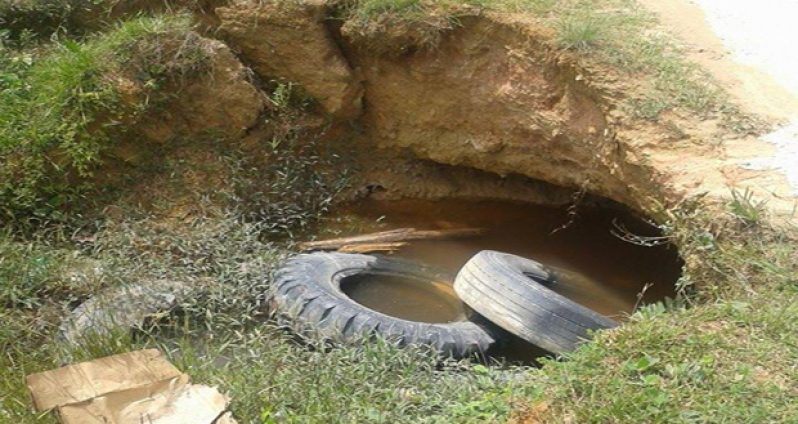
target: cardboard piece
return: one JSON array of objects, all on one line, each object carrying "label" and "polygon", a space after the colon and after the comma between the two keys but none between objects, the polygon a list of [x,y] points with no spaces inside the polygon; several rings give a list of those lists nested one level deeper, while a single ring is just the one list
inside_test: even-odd
[{"label": "cardboard piece", "polygon": [[27,376],[27,384],[32,396],[34,407],[39,411],[55,410],[62,424],[235,424],[227,409],[228,399],[214,388],[202,385],[190,384],[190,377],[177,369],[155,348],[101,358]]}]

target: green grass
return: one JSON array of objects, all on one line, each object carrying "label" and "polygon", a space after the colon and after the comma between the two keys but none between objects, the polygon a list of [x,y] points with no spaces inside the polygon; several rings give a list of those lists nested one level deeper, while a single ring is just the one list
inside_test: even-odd
[{"label": "green grass", "polygon": [[163,0],[159,1],[125,0],[4,0],[0,5],[0,33],[4,33],[7,38],[15,43],[25,43],[32,40],[43,40],[58,36],[84,37],[94,32],[111,29],[118,21],[148,14],[154,14],[160,11],[182,11],[200,10],[203,6],[203,0]]},{"label": "green grass", "polygon": [[84,292],[90,288],[88,282],[83,282],[82,287],[72,283],[70,273],[81,266],[73,255],[73,251],[51,247],[37,242],[13,240],[9,234],[3,234],[0,238],[0,304],[10,308],[25,309],[33,309],[41,306],[45,298],[59,294]]},{"label": "green grass", "polygon": [[[26,374],[51,368],[66,362],[79,361],[146,347],[159,347],[195,381],[214,385],[231,396],[236,417],[243,423],[314,422],[484,422],[508,416],[512,400],[529,397],[523,379],[524,369],[499,370],[464,362],[440,362],[434,353],[420,348],[400,350],[384,342],[369,342],[360,347],[330,349],[297,344],[286,334],[265,322],[267,310],[263,297],[269,288],[269,275],[286,253],[285,246],[262,239],[263,228],[239,216],[197,220],[189,227],[171,228],[149,218],[109,223],[96,234],[96,240],[71,254],[76,257],[92,259],[103,272],[100,279],[106,286],[157,279],[168,279],[206,288],[181,301],[179,310],[132,333],[120,331],[101,337],[87,337],[79,347],[70,348],[54,340],[60,310],[73,298],[62,291],[48,296],[47,305],[31,309],[15,304],[0,306],[0,317],[7,323],[0,333],[0,421],[26,423],[55,421],[50,415],[40,419],[30,411],[29,398],[22,383]],[[29,255],[17,255],[8,261],[17,270],[48,251],[53,256],[59,251],[41,242],[25,245],[9,240]],[[53,271],[33,274],[40,284],[48,284]],[[18,285],[23,279],[8,278],[4,285]]]},{"label": "green grass", "polygon": [[798,372],[794,365],[798,359],[798,273],[795,229],[773,229],[761,210],[756,220],[751,220],[751,198],[746,195],[737,195],[730,204],[727,219],[712,217],[697,209],[683,209],[678,218],[682,228],[673,233],[688,264],[681,284],[684,295],[676,304],[647,306],[634,315],[630,323],[613,332],[601,335],[592,343],[568,356],[567,361],[547,364],[536,378],[545,389],[535,401],[531,402],[526,414],[544,422],[665,422],[672,423],[719,422],[754,423],[764,422],[789,423],[798,420],[798,406],[794,401],[798,388]]},{"label": "green grass", "polygon": [[[219,385],[235,394],[232,407],[241,421],[274,423],[283,422],[295,423],[314,422],[345,423],[488,422],[508,416],[511,398],[524,396],[522,381],[504,380],[512,372],[495,370],[465,362],[452,362],[441,365],[435,355],[420,349],[398,349],[384,342],[371,342],[360,348],[341,348],[328,351],[312,350],[293,344],[284,337],[267,329],[249,333],[244,339],[218,340],[214,344],[227,343],[230,351],[214,352],[198,361],[193,357],[177,363],[200,380]],[[225,366],[214,368],[208,366],[212,357],[222,354],[231,359]]]},{"label": "green grass", "polygon": [[0,6],[0,25],[9,39],[16,40],[23,40],[50,35],[67,22],[74,2],[67,0],[6,0]]},{"label": "green grass", "polygon": [[636,316],[635,323],[598,340],[569,358],[567,362],[545,367],[541,376],[549,391],[540,400],[549,403],[551,422],[562,422],[568,419],[582,423],[617,422],[682,422],[789,423],[798,419],[798,405],[794,401],[798,388],[796,381],[798,374],[794,366],[798,358],[797,338],[798,301],[793,293],[765,290],[753,295],[670,312],[652,317]]},{"label": "green grass", "polygon": [[[290,243],[269,242],[261,225],[238,215],[194,219],[191,225],[173,227],[148,217],[109,220],[88,245],[67,249],[39,241],[4,240],[5,284],[49,288],[74,260],[104,270],[96,279],[106,286],[152,279],[182,280],[208,289],[181,302],[181,308],[156,322],[147,324],[133,333],[119,332],[106,337],[90,338],[76,350],[55,343],[54,332],[62,305],[87,295],[79,278],[67,280],[76,287],[46,291],[28,290],[35,306],[16,301],[0,305],[0,316],[5,324],[0,331],[0,416],[10,422],[54,422],[50,415],[38,420],[31,411],[22,381],[25,374],[58,366],[62,362],[83,360],[144,347],[159,347],[196,381],[216,386],[232,397],[232,411],[241,422],[441,422],[502,422],[513,414],[534,416],[546,422],[792,422],[798,413],[793,399],[798,391],[798,374],[793,364],[798,360],[798,279],[794,233],[769,227],[766,215],[752,222],[745,208],[730,204],[727,220],[706,214],[697,203],[675,211],[671,233],[689,264],[681,281],[683,295],[679,301],[647,306],[617,331],[604,333],[562,361],[548,361],[541,370],[457,362],[439,363],[432,353],[419,349],[400,350],[381,342],[336,349],[300,345],[264,321],[268,311],[263,299],[270,286],[268,277],[286,253]],[[52,265],[41,268],[41,257],[54,258]],[[48,293],[45,303],[39,293]]]},{"label": "green grass", "polygon": [[357,7],[353,10],[362,18],[367,18],[376,14],[387,13],[398,13],[406,15],[420,14],[423,10],[423,3],[419,0],[361,0],[356,3]]},{"label": "green grass", "polygon": [[766,213],[766,202],[761,200],[756,200],[752,191],[747,189],[741,193],[736,190],[732,190],[732,199],[729,204],[730,214],[743,224],[747,226],[753,226],[761,223]]},{"label": "green grass", "polygon": [[556,27],[557,31],[557,43],[564,48],[585,52],[595,48],[608,37],[609,26],[605,19],[599,16],[595,16],[591,14],[585,14],[585,16],[576,15],[565,17],[558,22]]},{"label": "green grass", "polygon": [[[58,219],[58,213],[70,204],[79,201],[80,179],[91,175],[91,168],[100,161],[102,152],[112,141],[112,135],[119,135],[118,124],[132,121],[158,99],[158,90],[171,81],[177,81],[202,69],[205,56],[191,32],[189,20],[184,17],[161,17],[157,18],[140,18],[125,22],[112,31],[82,42],[67,40],[46,47],[41,54],[5,46],[0,51],[0,159],[0,220],[7,221],[21,214]],[[124,98],[117,84],[118,77],[131,74],[141,91],[133,94],[134,100]]]}]

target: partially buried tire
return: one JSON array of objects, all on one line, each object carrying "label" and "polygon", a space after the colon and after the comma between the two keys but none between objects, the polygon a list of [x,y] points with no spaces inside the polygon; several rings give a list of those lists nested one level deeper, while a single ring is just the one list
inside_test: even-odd
[{"label": "partially buried tire", "polygon": [[446,356],[460,358],[483,353],[494,343],[497,330],[488,323],[477,323],[480,317],[466,317],[459,321],[444,323],[432,323],[412,321],[390,316],[364,306],[351,299],[342,289],[342,282],[349,277],[365,274],[395,276],[430,282],[452,280],[451,276],[436,270],[409,262],[368,255],[318,252],[293,256],[277,273],[273,300],[278,322],[302,334],[326,341],[351,344],[371,335],[378,335],[401,346],[414,344],[431,346]]},{"label": "partially buried tire", "polygon": [[178,281],[150,281],[143,283],[109,288],[93,296],[78,306],[63,319],[59,328],[58,339],[73,345],[88,342],[94,337],[105,336],[115,330],[136,328],[142,326],[146,319],[162,313],[167,313],[192,294],[201,289]]},{"label": "partially buried tire", "polygon": [[572,351],[581,343],[590,338],[590,331],[615,327],[616,322],[558,294],[550,288],[556,281],[556,277],[544,265],[529,259],[501,252],[485,250],[472,257],[461,269],[455,279],[454,288],[459,297],[468,305],[491,322],[533,344],[556,354]]}]

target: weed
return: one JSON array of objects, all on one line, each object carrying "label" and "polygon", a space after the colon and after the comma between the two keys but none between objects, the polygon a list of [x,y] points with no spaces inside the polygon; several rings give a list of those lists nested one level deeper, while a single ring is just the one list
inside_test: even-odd
[{"label": "weed", "polygon": [[269,92],[268,99],[276,109],[277,113],[283,116],[288,115],[300,111],[308,111],[316,101],[310,96],[298,85],[291,82],[273,80],[264,88]]},{"label": "weed", "polygon": [[322,148],[315,134],[299,128],[294,128],[285,133],[262,141],[269,153],[264,163],[239,157],[232,163],[236,167],[235,188],[229,201],[237,206],[249,222],[257,222],[266,233],[272,236],[292,236],[297,232],[307,232],[315,221],[328,210],[337,196],[348,184],[347,168],[339,156]]},{"label": "weed", "polygon": [[268,97],[272,104],[279,109],[286,109],[290,107],[292,101],[294,90],[294,84],[290,82],[286,83],[276,83],[271,95]]},{"label": "weed", "polygon": [[745,226],[754,226],[761,222],[765,212],[766,200],[761,200],[757,201],[754,196],[753,192],[748,189],[741,193],[737,190],[731,190],[732,198],[729,204],[730,214]]},{"label": "weed", "polygon": [[[0,191],[2,221],[11,221],[16,217],[31,216],[41,219],[58,219],[62,211],[79,202],[81,192],[87,188],[78,182],[91,175],[92,167],[98,163],[118,123],[131,121],[145,109],[162,83],[201,71],[205,55],[196,43],[191,40],[194,36],[185,17],[171,18],[141,18],[122,24],[115,30],[84,42],[66,40],[47,50],[45,54],[37,56],[4,48],[0,62],[0,81],[3,85],[0,108]],[[136,70],[145,90],[135,101],[124,100],[115,82],[118,75]]]}]

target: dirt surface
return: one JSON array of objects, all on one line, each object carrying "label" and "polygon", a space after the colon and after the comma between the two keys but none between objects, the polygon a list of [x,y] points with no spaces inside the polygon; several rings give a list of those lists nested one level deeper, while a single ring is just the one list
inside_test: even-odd
[{"label": "dirt surface", "polygon": [[368,53],[367,45],[353,44],[347,46],[354,65],[362,71],[366,88],[363,138],[382,148],[407,149],[417,157],[444,164],[471,167],[503,176],[517,174],[568,187],[579,187],[584,184],[608,197],[630,202],[637,187],[628,185],[612,175],[611,166],[620,164],[606,119],[607,107],[602,102],[598,91],[578,78],[579,69],[559,64],[557,54],[545,42],[546,34],[539,29],[477,16],[461,18],[461,27],[446,35],[435,50],[417,52],[397,57]]},{"label": "dirt surface", "polygon": [[699,120],[690,116],[672,114],[655,123],[632,119],[618,110],[618,100],[627,88],[609,70],[580,68],[573,58],[550,45],[550,34],[521,16],[481,15],[461,19],[461,27],[446,34],[435,50],[412,52],[399,57],[368,53],[367,43],[356,38],[346,47],[354,67],[361,69],[365,82],[364,138],[381,147],[409,149],[415,156],[441,163],[476,168],[503,176],[518,174],[570,188],[582,188],[650,213],[706,192],[718,202],[728,198],[732,188],[743,190],[749,187],[767,200],[772,208],[785,215],[792,214],[795,201],[786,178],[777,172],[746,170],[745,162],[775,149],[770,144],[751,138],[741,138],[721,129],[717,122]]},{"label": "dirt surface", "polygon": [[211,60],[211,72],[183,88],[164,110],[148,115],[136,129],[150,140],[159,143],[164,143],[179,137],[190,138],[212,133],[219,138],[238,139],[244,136],[247,130],[253,127],[264,108],[263,98],[260,92],[249,80],[246,68],[242,65],[225,44],[216,40],[203,39],[204,47]]},{"label": "dirt surface", "polygon": [[798,99],[787,90],[774,78],[766,72],[754,66],[743,64],[735,60],[730,50],[712,29],[702,8],[694,2],[683,0],[639,0],[643,5],[656,13],[664,26],[681,40],[690,59],[698,63],[716,79],[739,101],[741,106],[752,112],[766,115],[778,120],[786,120],[798,114]]},{"label": "dirt surface", "polygon": [[[732,190],[750,188],[784,219],[795,219],[796,198],[785,174],[771,169],[755,170],[750,164],[776,152],[776,146],[763,140],[735,135],[712,120],[702,120],[688,113],[668,113],[655,122],[628,117],[620,106],[631,88],[627,78],[610,69],[591,65],[554,45],[551,32],[523,15],[483,13],[461,16],[457,27],[439,27],[434,50],[412,44],[389,55],[376,48],[384,34],[378,31],[355,30],[348,23],[332,24],[329,7],[315,1],[281,6],[245,0],[215,9],[221,23],[218,33],[244,64],[251,65],[261,80],[275,79],[295,82],[320,103],[323,113],[335,125],[331,133],[349,149],[359,172],[352,196],[498,198],[549,204],[567,204],[575,191],[587,191],[619,202],[653,216],[690,198],[706,194],[710,203],[726,202]],[[783,120],[798,103],[780,91],[774,82],[729,61],[695,10],[671,9],[673,2],[656,5],[666,23],[695,38],[684,41],[692,58],[705,66],[740,99],[742,105],[773,120]],[[205,129],[221,125],[228,134],[252,126],[257,116],[252,85],[242,77],[243,67],[236,59],[225,60],[233,75],[206,84],[222,84],[209,96],[183,99],[165,113],[165,123],[145,132],[169,139],[171,128]],[[403,40],[401,26],[390,28],[389,46]],[[419,28],[406,27],[413,36]]]},{"label": "dirt surface", "polygon": [[[789,31],[788,22],[780,15],[795,9],[795,5],[769,1],[764,4],[753,4],[749,2],[704,0],[695,1],[679,0],[639,0],[642,4],[657,14],[666,29],[680,39],[690,59],[701,65],[724,87],[745,111],[767,117],[782,125],[775,132],[756,138],[748,138],[727,143],[723,176],[730,187],[748,187],[767,200],[772,210],[782,217],[795,222],[795,207],[798,200],[798,176],[794,165],[798,160],[798,92],[794,71],[798,68],[796,62],[783,54],[785,43],[783,34]],[[706,185],[716,191],[722,179]],[[749,8],[758,11],[751,15]],[[720,39],[719,32],[725,37]]]}]

